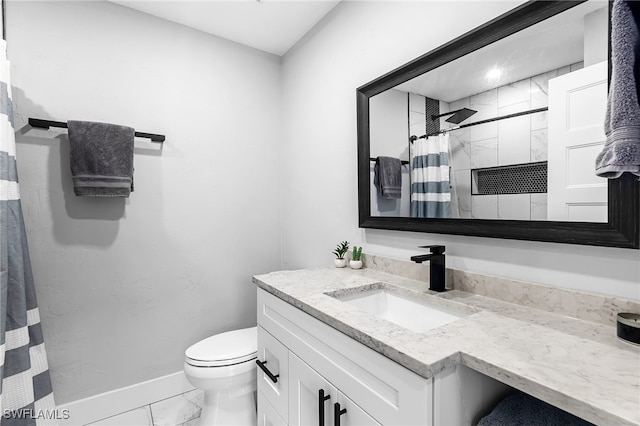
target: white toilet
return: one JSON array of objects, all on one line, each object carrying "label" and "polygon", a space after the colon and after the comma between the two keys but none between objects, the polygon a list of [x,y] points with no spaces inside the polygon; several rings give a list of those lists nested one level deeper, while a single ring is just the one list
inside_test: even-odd
[{"label": "white toilet", "polygon": [[257,356],[257,327],[252,327],[218,334],[196,343],[185,351],[184,372],[189,382],[195,387],[204,391],[204,403],[199,422],[199,426],[212,426],[216,425],[235,426],[256,425],[256,405],[255,396],[257,376],[255,360]]}]

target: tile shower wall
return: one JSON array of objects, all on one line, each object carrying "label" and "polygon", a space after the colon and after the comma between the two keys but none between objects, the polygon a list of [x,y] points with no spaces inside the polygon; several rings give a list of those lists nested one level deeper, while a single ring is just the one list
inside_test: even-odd
[{"label": "tile shower wall", "polygon": [[[427,114],[426,107],[427,97],[418,94],[409,93],[409,135],[422,136],[427,132]],[[449,111],[449,103],[441,101],[433,101],[435,102],[439,102],[439,105],[435,104],[438,109],[437,111]],[[440,126],[436,129],[444,128],[446,124],[444,120],[448,117],[444,117],[440,119]],[[429,114],[433,114],[435,112],[429,112]]]},{"label": "tile shower wall", "polygon": [[[547,202],[546,194],[471,195],[471,169],[509,165],[543,161],[547,161],[547,112],[542,112],[465,128],[450,132],[452,177],[456,191],[453,195],[452,207],[463,218],[522,220],[546,220]],[[449,103],[449,110],[468,108],[478,111],[468,122],[478,121],[527,110],[548,106],[548,80],[582,68],[582,63],[576,63]]]},{"label": "tile shower wall", "polygon": [[409,93],[409,134],[411,135],[420,136],[425,134],[426,128],[426,98],[421,95]]}]

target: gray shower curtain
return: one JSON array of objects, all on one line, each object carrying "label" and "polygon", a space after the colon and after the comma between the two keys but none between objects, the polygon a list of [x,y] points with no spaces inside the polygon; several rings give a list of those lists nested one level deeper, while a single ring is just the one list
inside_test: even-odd
[{"label": "gray shower curtain", "polygon": [[0,266],[0,426],[56,424],[55,407],[41,325],[36,300],[19,193],[15,152],[15,137],[13,125],[13,113],[9,75],[9,63],[6,59],[6,42],[0,40]]}]

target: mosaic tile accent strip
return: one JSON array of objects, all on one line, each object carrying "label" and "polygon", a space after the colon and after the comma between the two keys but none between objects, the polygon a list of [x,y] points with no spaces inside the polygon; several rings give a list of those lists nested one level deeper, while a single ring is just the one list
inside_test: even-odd
[{"label": "mosaic tile accent strip", "polygon": [[440,104],[439,100],[433,99],[426,96],[425,101],[426,110],[425,119],[426,123],[425,124],[426,134],[436,133],[436,132],[440,131],[440,119],[432,120],[431,117],[433,115],[440,115],[439,103]]}]

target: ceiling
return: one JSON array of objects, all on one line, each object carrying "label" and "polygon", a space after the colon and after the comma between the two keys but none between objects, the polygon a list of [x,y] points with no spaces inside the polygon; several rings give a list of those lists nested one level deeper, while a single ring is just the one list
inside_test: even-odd
[{"label": "ceiling", "polygon": [[[585,34],[585,16],[599,10],[606,11],[598,16],[606,20],[607,2],[591,0],[494,43],[397,86],[397,90],[418,94],[447,102],[454,101],[548,71],[583,61],[583,46]],[[501,69],[502,74],[499,78],[488,79],[488,71],[495,68]]]},{"label": "ceiling", "polygon": [[216,0],[201,1],[181,0],[109,0],[115,3],[158,17],[280,56],[284,54],[294,45],[330,11],[338,4],[340,0]]}]

